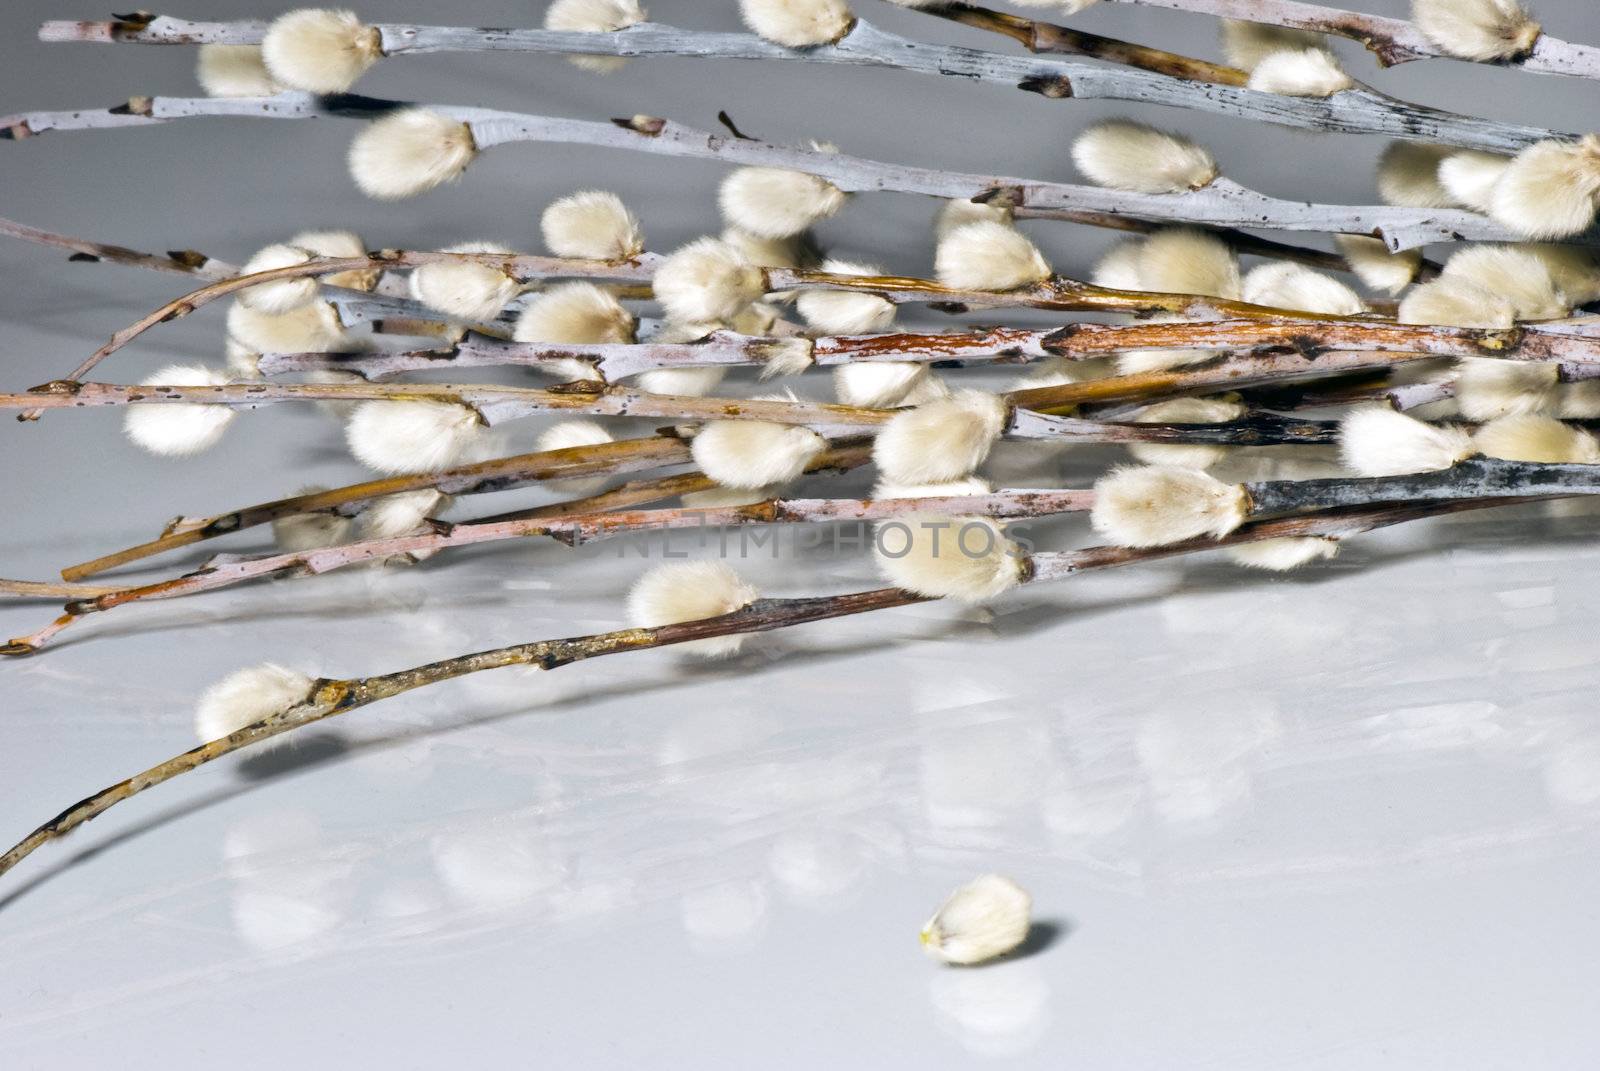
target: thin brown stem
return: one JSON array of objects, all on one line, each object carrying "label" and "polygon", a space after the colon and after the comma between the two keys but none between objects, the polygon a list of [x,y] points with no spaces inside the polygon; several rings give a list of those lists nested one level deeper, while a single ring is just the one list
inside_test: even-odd
[{"label": "thin brown stem", "polygon": [[612,475],[687,462],[691,458],[687,444],[674,438],[653,437],[509,456],[428,473],[383,478],[267,502],[211,516],[178,518],[156,539],[60,570],[63,578],[71,582],[162,553],[259,526],[287,516],[320,512],[356,517],[377,499],[394,494],[431,488],[453,496],[508,490],[543,481],[584,476]]},{"label": "thin brown stem", "polygon": [[964,3],[945,3],[922,8],[925,13],[979,29],[1010,37],[1035,54],[1073,54],[1156,72],[1196,82],[1244,87],[1250,78],[1246,71],[1091,33],[1011,15]]}]

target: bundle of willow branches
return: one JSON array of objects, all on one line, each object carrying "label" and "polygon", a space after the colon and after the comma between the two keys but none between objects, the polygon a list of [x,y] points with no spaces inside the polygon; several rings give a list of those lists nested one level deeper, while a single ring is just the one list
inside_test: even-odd
[{"label": "bundle of willow branches", "polygon": [[[1600,79],[1600,49],[1551,38],[1515,0],[1417,0],[1409,23],[1284,0],[1124,0],[1226,17],[1221,64],[963,3],[890,1],[989,34],[990,49],[938,44],[881,31],[840,0],[739,0],[748,33],[703,32],[650,23],[634,0],[554,0],[542,28],[517,30],[369,23],[347,11],[301,9],[269,21],[203,22],[138,13],[103,22],[47,22],[44,41],[197,47],[202,98],[136,96],[111,108],[22,113],[0,120],[6,138],[205,119],[356,119],[348,172],[368,196],[396,201],[463,178],[478,154],[520,142],[574,143],[729,164],[717,196],[727,229],[672,250],[651,250],[634,209],[606,190],[580,189],[543,209],[541,255],[483,242],[437,250],[377,249],[348,230],[301,231],[235,265],[194,251],[155,255],[0,220],[0,233],[100,262],[188,276],[190,291],[128,326],[55,381],[0,396],[0,405],[31,421],[64,409],[121,406],[128,439],[154,454],[191,457],[214,445],[243,410],[285,402],[318,403],[373,479],[175,521],[148,542],[62,568],[62,581],[0,581],[6,597],[66,601],[56,618],[3,650],[30,657],[84,618],[129,604],[373,563],[395,569],[479,543],[543,536],[574,544],[661,527],[873,522],[880,589],[802,598],[765,598],[723,561],[658,566],[641,577],[626,602],[630,627],[591,636],[524,642],[379,676],[325,680],[274,663],[238,670],[198,701],[198,746],[72,805],[0,857],[0,871],[119,801],[219,757],[408,690],[497,667],[541,667],[672,644],[691,656],[728,657],[752,633],[938,599],[978,602],[1089,571],[1220,549],[1243,567],[1288,571],[1331,557],[1346,540],[1388,525],[1503,504],[1600,493],[1600,322],[1582,313],[1600,298],[1600,138],[1424,108],[1365,86],[1344,70],[1323,35],[1355,37],[1387,64],[1439,57]],[[947,172],[850,155],[822,141],[791,147],[646,116],[581,120],[353,95],[359,77],[378,61],[437,51],[552,52],[591,72],[614,72],[638,54],[857,65],[1004,85],[1051,99],[1151,102],[1332,133],[1375,133],[1395,139],[1378,166],[1379,205],[1315,205],[1232,183],[1203,144],[1129,119],[1097,122],[1070,151],[1083,183]],[[880,190],[937,198],[933,271],[890,275],[863,250],[821,250],[811,228]],[[1134,458],[1087,488],[995,488],[979,474],[999,442],[1122,444]],[[105,381],[103,363],[160,325],[226,299],[225,361],[211,367],[173,365],[134,386]],[[1085,281],[1057,275],[1019,223],[1063,221],[1128,232]],[[270,524],[275,551],[217,556],[151,582],[90,582],[110,570]],[[1016,538],[1015,521],[1084,512],[1104,545],[1042,551]],[[540,483],[563,500],[518,512],[443,520],[466,496]],[[791,486],[872,465],[873,497],[799,497]],[[498,457],[489,427],[551,414],[530,452]],[[467,369],[519,365],[544,378],[521,385],[471,383]],[[780,384],[753,397],[726,373],[742,366]],[[834,401],[802,400],[794,394],[827,372]],[[653,435],[627,437],[625,416],[666,421]],[[980,327],[935,318],[972,310],[1001,321]],[[1006,390],[980,389],[1011,366],[1025,366]],[[463,375],[446,384],[406,377],[443,368]],[[1288,234],[1333,234],[1337,253]],[[1094,0],[1027,1],[1074,13]],[[1023,308],[1044,328],[1003,322]]]}]

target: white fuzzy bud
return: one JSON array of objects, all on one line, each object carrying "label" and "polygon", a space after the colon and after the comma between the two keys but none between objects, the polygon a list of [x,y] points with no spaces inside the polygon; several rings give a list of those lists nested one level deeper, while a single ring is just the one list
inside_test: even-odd
[{"label": "white fuzzy bud", "polygon": [[967,224],[950,231],[940,239],[937,246],[935,263],[938,280],[944,285],[955,289],[1006,291],[1034,285],[1051,277],[1051,268],[1036,246],[1018,230],[1006,224],[991,221]]},{"label": "white fuzzy bud", "polygon": [[1230,65],[1251,72],[1266,57],[1283,52],[1321,47],[1325,40],[1323,36],[1313,32],[1239,20],[1224,19],[1221,23],[1222,48]]},{"label": "white fuzzy bud", "polygon": [[1095,486],[1095,501],[1089,517],[1094,530],[1117,545],[1136,548],[1162,546],[1204,536],[1220,538],[1234,531],[1248,518],[1249,498],[1242,486],[1225,483],[1197,470],[1169,466],[1123,467],[1100,479]]},{"label": "white fuzzy bud", "polygon": [[[171,457],[190,456],[204,452],[216,444],[237,413],[229,406],[198,403],[134,403],[127,406],[124,418],[124,432],[134,444],[151,453]],[[147,386],[221,386],[228,382],[227,375],[201,366],[169,365],[142,381]]]},{"label": "white fuzzy bud", "polygon": [[1290,571],[1315,561],[1330,559],[1336,556],[1340,548],[1338,540],[1325,537],[1283,537],[1239,544],[1225,548],[1225,554],[1236,563],[1251,568],[1280,572]]},{"label": "white fuzzy bud", "polygon": [[552,287],[540,293],[527,303],[518,317],[514,333],[515,340],[528,343],[611,344],[632,343],[635,338],[635,318],[612,293],[595,284],[585,281],[573,281]]},{"label": "white fuzzy bud", "polygon": [[721,366],[680,368],[654,369],[640,374],[636,381],[640,390],[655,394],[689,397],[706,396],[720,384],[727,371]]},{"label": "white fuzzy bud", "polygon": [[834,185],[816,176],[797,171],[766,167],[739,168],[725,178],[719,189],[719,204],[724,219],[731,225],[756,236],[776,239],[796,236],[819,221],[835,215],[843,205],[847,195]]},{"label": "white fuzzy bud", "polygon": [[[347,230],[307,230],[294,235],[287,244],[305,250],[316,257],[337,258],[365,257],[369,252],[358,234]],[[369,291],[375,287],[384,270],[380,265],[321,276],[321,281],[329,286]]]},{"label": "white fuzzy bud", "polygon": [[[439,515],[452,504],[452,498],[432,488],[422,488],[383,496],[370,503],[360,516],[360,526],[363,539],[384,540],[417,534],[427,530],[426,519]],[[413,559],[420,560],[437,551],[425,550],[409,552]]]},{"label": "white fuzzy bud", "polygon": [[1373,289],[1394,295],[1399,293],[1414,280],[1421,266],[1422,252],[1419,248],[1392,254],[1381,239],[1360,235],[1334,235],[1335,241],[1351,270],[1363,284]]},{"label": "white fuzzy bud", "polygon": [[[557,285],[539,294],[526,304],[517,319],[513,333],[515,341],[526,343],[591,344],[623,344],[635,341],[635,318],[612,293],[595,284],[584,281],[575,281]],[[566,381],[597,378],[597,372],[589,362],[573,358],[544,362],[534,366],[537,371]]]},{"label": "white fuzzy bud", "polygon": [[1543,141],[1525,149],[1503,170],[1490,193],[1489,213],[1496,221],[1533,239],[1563,238],[1583,232],[1595,222],[1596,198],[1600,193],[1600,135],[1590,134],[1575,142]]},{"label": "white fuzzy bud", "polygon": [[262,43],[263,59],[274,80],[290,88],[323,94],[344,93],[382,56],[380,34],[376,28],[363,25],[354,13],[344,10],[322,9],[298,9],[278,17],[268,28]]},{"label": "white fuzzy bud", "polygon": [[1464,358],[1457,362],[1454,394],[1457,410],[1464,419],[1475,421],[1486,421],[1513,414],[1554,413],[1560,406],[1559,366],[1555,364],[1490,358]]},{"label": "white fuzzy bud", "polygon": [[[319,511],[292,514],[274,519],[271,524],[275,544],[281,552],[294,553],[314,550],[341,544],[347,541],[355,528],[354,520],[334,512]],[[321,486],[305,486],[298,491],[301,496],[327,490]]]},{"label": "white fuzzy bud", "polygon": [[807,234],[783,238],[769,238],[751,234],[736,227],[727,227],[721,234],[722,241],[734,249],[740,258],[752,264],[763,267],[799,267],[815,263],[816,259]]},{"label": "white fuzzy bud", "polygon": [[554,256],[604,260],[621,260],[634,257],[643,251],[644,241],[637,217],[615,193],[587,189],[553,201],[541,215],[541,229],[546,246]]},{"label": "white fuzzy bud", "polygon": [[875,438],[873,457],[883,477],[896,483],[915,484],[957,479],[971,474],[986,458],[1005,428],[1008,406],[1000,396],[976,390],[963,390],[894,415]]},{"label": "white fuzzy bud", "polygon": [[1516,246],[1476,245],[1463,248],[1451,256],[1443,268],[1441,278],[1466,280],[1500,297],[1511,306],[1515,318],[1519,320],[1542,320],[1565,318],[1571,311],[1571,302],[1559,289],[1548,262],[1530,249]]},{"label": "white fuzzy bud", "polygon": [[1578,304],[1587,304],[1600,299],[1600,266],[1593,249],[1578,246],[1526,243],[1513,247],[1541,260],[1557,291],[1564,295],[1567,301]]},{"label": "white fuzzy bud", "polygon": [[1362,476],[1371,477],[1402,475],[1447,469],[1476,452],[1470,433],[1460,427],[1429,424],[1380,405],[1358,407],[1340,422],[1340,457],[1345,467]]},{"label": "white fuzzy bud", "polygon": [[1367,311],[1365,303],[1352,289],[1332,277],[1291,262],[1270,262],[1252,269],[1242,280],[1242,299],[1252,304],[1338,316],[1353,316]]},{"label": "white fuzzy bud", "polygon": [[1473,150],[1459,150],[1442,159],[1437,166],[1436,180],[1454,202],[1482,213],[1491,211],[1494,186],[1511,162],[1511,157]]},{"label": "white fuzzy bud", "polygon": [[1530,51],[1540,34],[1541,26],[1517,0],[1412,0],[1412,19],[1423,34],[1443,51],[1459,58],[1480,61],[1510,58]]},{"label": "white fuzzy bud", "polygon": [[927,364],[920,362],[852,361],[834,366],[833,381],[835,396],[841,404],[871,408],[891,408],[930,400],[942,393]]},{"label": "white fuzzy bud", "polygon": [[986,481],[974,475],[960,479],[933,483],[911,484],[899,484],[881,478],[872,489],[872,499],[949,497],[984,495],[992,493],[992,486]]},{"label": "white fuzzy bud", "polygon": [[406,474],[438,471],[455,463],[483,440],[484,428],[476,412],[466,406],[429,400],[403,401],[375,400],[364,402],[355,407],[346,426],[346,439],[352,454],[369,468],[384,474]]},{"label": "white fuzzy bud", "polygon": [[199,47],[196,73],[198,82],[208,96],[221,98],[271,96],[281,90],[266,68],[260,46],[209,44]]},{"label": "white fuzzy bud", "polygon": [[1016,544],[1006,537],[1000,526],[987,517],[914,513],[876,524],[874,538],[874,557],[880,574],[892,585],[923,596],[975,603],[993,599],[1020,584],[1025,560]]},{"label": "white fuzzy bud", "polygon": [[[599,422],[592,420],[575,419],[559,422],[544,429],[535,440],[535,449],[541,452],[604,444],[614,441],[612,435]],[[547,486],[562,493],[580,497],[594,494],[604,487],[609,480],[605,475],[594,477],[581,477],[547,481]]]},{"label": "white fuzzy bud", "polygon": [[1380,197],[1386,203],[1399,206],[1421,208],[1435,208],[1452,207],[1455,202],[1438,180],[1438,170],[1443,160],[1456,151],[1446,146],[1400,141],[1394,141],[1386,147],[1377,164],[1377,185]]},{"label": "white fuzzy bud", "polygon": [[763,39],[791,48],[805,48],[836,42],[848,32],[856,21],[844,0],[739,0],[740,13],[746,25]]},{"label": "white fuzzy bud", "polygon": [[1441,277],[1413,288],[1400,303],[1396,319],[1403,324],[1434,325],[1491,329],[1511,328],[1515,320],[1515,310],[1510,301],[1461,276]]},{"label": "white fuzzy bud", "polygon": [[[692,561],[657,566],[644,574],[630,590],[627,601],[627,617],[634,627],[649,628],[720,616],[737,611],[758,599],[760,593],[723,562]],[[677,646],[684,652],[707,658],[729,657],[738,652],[746,638],[744,633],[692,641]]]},{"label": "white fuzzy bud", "polygon": [[936,238],[941,239],[952,230],[971,223],[988,222],[1010,225],[1013,220],[1013,210],[1006,204],[981,204],[965,198],[953,198],[944,202],[936,215],[934,228]]},{"label": "white fuzzy bud", "polygon": [[1300,50],[1277,51],[1264,56],[1251,73],[1247,87],[1254,90],[1285,95],[1323,98],[1351,88],[1356,84],[1342,68],[1334,55],[1325,48],[1314,47]]},{"label": "white fuzzy bud", "polygon": [[[423,264],[414,269],[409,280],[411,295],[421,303],[454,319],[475,322],[492,321],[521,290],[521,284],[498,266],[464,261]],[[513,255],[514,251],[505,246],[490,242],[468,242],[450,246],[441,251],[449,253],[480,253]]]},{"label": "white fuzzy bud", "polygon": [[477,151],[470,128],[465,123],[421,107],[398,111],[374,122],[352,142],[348,161],[351,174],[358,187],[369,196],[381,200],[400,200],[412,197],[459,178],[472,161]]},{"label": "white fuzzy bud", "polygon": [[1478,451],[1488,457],[1527,462],[1593,464],[1600,462],[1600,443],[1593,434],[1550,417],[1531,414],[1517,414],[1500,417],[1481,426],[1472,437]]},{"label": "white fuzzy bud", "polygon": [[1191,294],[1228,299],[1239,299],[1242,287],[1237,256],[1227,244],[1214,235],[1193,228],[1177,227],[1157,231],[1139,244],[1139,274],[1143,289],[1154,292]]},{"label": "white fuzzy bud", "polygon": [[255,353],[276,352],[325,352],[345,348],[351,341],[344,329],[333,306],[324,302],[315,302],[284,314],[265,313],[235,301],[230,305],[227,316],[227,333]]},{"label": "white fuzzy bud", "polygon": [[[800,292],[796,299],[796,308],[810,327],[822,334],[837,335],[871,334],[887,331],[893,323],[897,311],[893,303],[875,294],[860,291],[807,289]],[[880,266],[831,258],[822,263],[821,270],[834,274],[860,276],[876,276],[884,274]]]},{"label": "white fuzzy bud", "polygon": [[[1245,413],[1245,406],[1235,400],[1211,398],[1179,398],[1143,407],[1131,418],[1134,423],[1215,424],[1240,419]],[[1228,447],[1211,444],[1136,443],[1128,443],[1129,453],[1138,461],[1151,465],[1163,465],[1204,470],[1210,467],[1226,456]]]},{"label": "white fuzzy bud", "polygon": [[1203,188],[1215,180],[1219,172],[1214,158],[1208,150],[1184,137],[1130,120],[1113,119],[1097,123],[1083,131],[1072,144],[1072,156],[1077,168],[1092,182],[1103,187],[1147,193],[1178,193]]},{"label": "white fuzzy bud", "polygon": [[[636,0],[554,0],[546,11],[544,25],[546,29],[562,31],[595,32],[616,32],[645,21],[646,15]],[[623,57],[574,55],[567,58],[570,62],[582,69],[601,74],[614,72],[627,65]]]},{"label": "white fuzzy bud", "polygon": [[[235,299],[251,308],[272,315],[287,313],[306,305],[316,298],[319,286],[317,278],[312,276],[276,280],[248,287],[238,292]],[[254,254],[239,271],[242,276],[305,264],[312,259],[312,254],[305,249],[283,244],[274,244],[263,248]]]},{"label": "white fuzzy bud", "polygon": [[759,421],[710,421],[692,440],[691,451],[695,462],[705,474],[722,486],[750,490],[786,483],[800,476],[812,462],[827,449],[827,441],[806,427]]},{"label": "white fuzzy bud", "polygon": [[[196,734],[203,743],[220,739],[262,720],[289,710],[310,698],[315,682],[309,675],[275,664],[267,663],[235,671],[212,686],[201,697],[196,708],[194,722]],[[272,739],[283,741],[286,735]]]},{"label": "white fuzzy bud", "polygon": [[765,501],[773,497],[777,490],[773,488],[739,489],[715,486],[707,490],[683,493],[680,497],[682,505],[687,508],[710,510],[743,506]]},{"label": "white fuzzy bud", "polygon": [[1131,291],[1141,290],[1143,286],[1139,271],[1143,239],[1127,239],[1119,242],[1110,247],[1096,263],[1091,275],[1091,281],[1094,285],[1106,288]]},{"label": "white fuzzy bud", "polygon": [[1011,879],[990,873],[956,890],[923,927],[920,936],[924,949],[930,956],[948,963],[967,965],[991,960],[1014,950],[1025,941],[1031,926],[1032,897]]},{"label": "white fuzzy bud", "polygon": [[654,294],[671,319],[689,323],[730,320],[747,305],[759,299],[764,292],[765,278],[762,269],[744,260],[732,246],[715,238],[701,238],[682,247],[662,261],[653,280]]}]

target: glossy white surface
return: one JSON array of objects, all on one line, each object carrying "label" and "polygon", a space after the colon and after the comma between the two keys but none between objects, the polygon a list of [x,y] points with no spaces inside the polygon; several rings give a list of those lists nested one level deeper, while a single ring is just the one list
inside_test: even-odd
[{"label": "glossy white surface", "polygon": [[[707,666],[655,651],[540,674],[503,670],[360,710],[277,755],[223,762],[148,793],[30,859],[0,883],[0,1068],[208,1066],[913,1067],[1471,1068],[1592,1066],[1600,1045],[1592,967],[1600,955],[1600,737],[1591,700],[1597,670],[1594,514],[1542,509],[1488,513],[1379,534],[1293,579],[1261,578],[1209,556],[1019,592],[987,612],[928,605],[762,637],[736,660]],[[0,830],[7,843],[73,800],[189,745],[193,697],[232,668],[266,658],[335,676],[383,671],[486,646],[614,628],[639,559],[530,543],[482,549],[403,571],[359,570],[116,611],[73,628],[44,656],[0,664]],[[192,246],[235,259],[300,227],[350,219],[375,245],[435,245],[491,233],[533,247],[535,211],[552,196],[600,180],[626,193],[663,249],[710,225],[712,168],[677,164],[664,187],[614,154],[489,159],[462,185],[401,208],[363,202],[339,172],[349,128],[327,123],[54,136],[4,148],[5,215],[147,249]],[[828,136],[883,157],[1066,175],[1065,137],[1106,110],[869,72],[773,73],[725,63],[712,79],[659,60],[601,82],[543,62],[455,57],[381,67],[363,90],[604,116],[652,110],[703,123],[720,107],[770,137]],[[31,577],[154,533],[166,519],[360,477],[325,417],[285,409],[247,415],[205,459],[166,463],[124,450],[109,413],[66,413],[0,430],[10,520],[0,532],[0,575]],[[6,388],[51,379],[112,330],[176,293],[175,282],[0,245]],[[93,103],[186,84],[178,50],[43,49],[22,40],[37,17],[96,14],[28,0],[1,15],[5,109]],[[1041,929],[1027,956],[987,969],[942,969],[919,952],[916,930],[953,886],[990,869],[1013,875],[1033,893]],[[1243,129],[1196,121],[1237,178],[1309,196],[1363,200],[1375,144]],[[1582,129],[1593,87],[1437,64],[1382,77],[1397,93]],[[927,204],[894,198],[856,203],[822,232],[841,247],[890,248],[893,268],[925,268]],[[740,563],[771,594],[803,594],[871,586],[865,559],[786,547],[785,557]],[[217,359],[220,310],[165,327],[105,370],[128,381],[173,357]],[[1082,485],[1114,455],[1013,450],[995,462],[1000,482]],[[1082,24],[1199,50],[1206,23],[1144,10],[1094,11]],[[1083,272],[1106,235],[1036,229],[1062,270]],[[1563,36],[1600,41],[1600,20],[1578,0],[1541,11]],[[49,619],[49,605],[3,603],[0,631],[12,635]],[[660,0],[660,20],[723,26],[726,11]],[[454,17],[512,24],[526,5],[484,4]],[[1077,522],[1033,529],[1042,546],[1086,542]],[[458,506],[455,517],[539,500],[534,491]],[[438,19],[436,5],[388,3],[364,13]],[[870,17],[914,29],[916,16],[874,5]],[[263,13],[230,0],[182,15]],[[929,144],[940,125],[966,132],[956,145]],[[1252,136],[1283,150],[1270,160],[1244,147]]]}]

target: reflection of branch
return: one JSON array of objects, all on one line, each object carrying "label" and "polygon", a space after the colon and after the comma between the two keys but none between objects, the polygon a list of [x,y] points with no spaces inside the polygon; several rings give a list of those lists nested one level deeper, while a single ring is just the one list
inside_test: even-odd
[{"label": "reflection of branch", "polygon": [[[499,51],[614,56],[673,55],[700,58],[761,59],[883,67],[1018,88],[1052,99],[1099,99],[1153,103],[1312,130],[1386,136],[1510,154],[1540,140],[1568,137],[1560,132],[1456,114],[1410,104],[1358,87],[1324,98],[1289,96],[1159,72],[1148,68],[1178,60],[1145,62],[1136,67],[1104,67],[1078,61],[1009,56],[965,47],[916,41],[888,33],[860,19],[836,44],[793,50],[750,34],[695,31],[642,22],[616,33],[377,24],[385,56],[448,51]],[[40,35],[45,39],[168,44],[208,40],[258,44],[264,35],[262,24],[194,23],[161,16],[141,28],[115,29],[116,24],[47,23]],[[1122,46],[1106,59],[1148,59],[1153,51]],[[1055,42],[1065,50],[1075,43],[1066,35]]]},{"label": "reflection of branch", "polygon": [[[834,596],[760,600],[724,616],[650,628],[636,628],[566,639],[542,641],[483,651],[376,677],[317,680],[303,701],[291,708],[174,757],[81,800],[43,824],[0,857],[0,874],[6,873],[44,843],[61,836],[130,797],[223,756],[281,734],[426,685],[439,683],[484,670],[520,665],[552,670],[586,659],[716,637],[755,633],[929,601],[901,589],[888,588]],[[1062,579],[1080,573],[1267,539],[1297,536],[1346,538],[1392,524],[1508,502],[1462,502],[1348,511],[1251,524],[1220,540],[1204,539],[1150,550],[1098,547],[1080,551],[1034,555],[1029,562],[1028,582]]]},{"label": "reflection of branch", "polygon": [[[1011,204],[1038,208],[1078,210],[1208,226],[1358,234],[1383,238],[1393,252],[1425,244],[1468,240],[1517,241],[1524,237],[1476,213],[1452,209],[1416,209],[1392,206],[1322,205],[1270,197],[1221,177],[1203,189],[1177,194],[1152,194],[1006,177],[955,173],[897,165],[809,148],[786,147],[688,128],[666,120],[641,117],[622,123],[604,123],[464,107],[427,105],[429,109],[468,124],[477,149],[520,142],[594,145],[671,156],[798,170],[822,177],[846,192],[888,191],[973,200],[1004,193]],[[319,97],[301,93],[284,93],[271,98],[137,98],[115,109],[23,113],[0,120],[0,134],[17,139],[46,131],[151,125],[186,118],[231,116],[262,119],[295,119],[339,116],[369,119],[408,105],[358,96]],[[1208,95],[1251,92],[1218,86],[1200,86]],[[1256,93],[1286,106],[1308,99]],[[1344,94],[1313,104],[1331,109]],[[1450,142],[1441,132],[1424,140]],[[1097,74],[1140,74],[1095,70]]]}]

